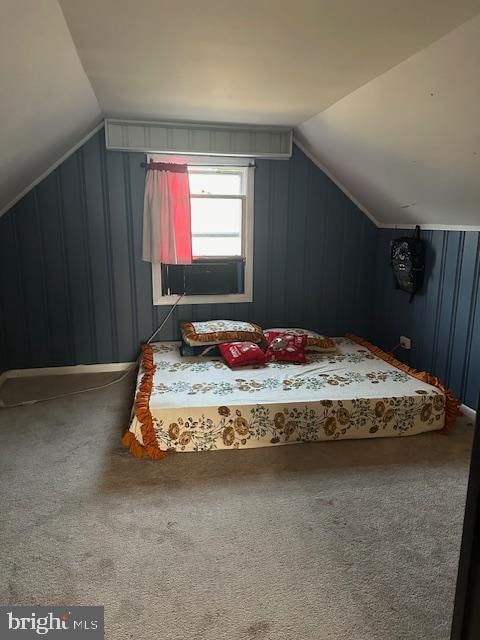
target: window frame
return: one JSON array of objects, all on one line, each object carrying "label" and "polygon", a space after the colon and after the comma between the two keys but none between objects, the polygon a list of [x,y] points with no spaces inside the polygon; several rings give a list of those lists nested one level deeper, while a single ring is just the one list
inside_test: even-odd
[{"label": "window frame", "polygon": [[[245,248],[246,216],[247,188],[249,179],[248,172],[248,166],[241,166],[237,165],[230,168],[224,166],[220,167],[222,169],[221,173],[233,173],[235,169],[237,174],[240,168],[241,172],[242,181],[246,187],[241,194],[208,194],[199,193],[191,194],[191,199],[201,199],[240,200],[242,203],[242,227],[240,232],[241,246],[242,250],[240,254],[230,255],[194,256],[192,261],[197,262],[235,259],[242,258],[245,262],[246,254]],[[218,165],[204,165],[206,169],[218,168]],[[218,173],[218,171],[203,172],[206,173]],[[194,173],[202,173],[201,169],[200,171],[194,171]],[[196,166],[202,166],[197,164]]]},{"label": "window frame", "polygon": [[[178,303],[178,294],[168,295],[163,295],[162,282],[161,263],[152,263],[153,305],[158,306],[171,305],[177,303],[181,305],[212,304],[248,303],[253,301],[253,278],[254,206],[254,170],[251,166],[254,160],[250,158],[241,158],[210,156],[198,156],[155,154],[147,154],[147,163],[151,160],[162,162],[182,161],[192,166],[244,168],[245,192],[242,196],[231,196],[236,199],[240,197],[244,203],[242,211],[242,256],[225,256],[197,257],[194,262],[203,262],[243,258],[244,264],[244,292],[233,294],[203,295],[184,295]],[[213,195],[205,194],[205,196],[197,195],[193,197],[217,198],[225,198],[225,195]]]}]

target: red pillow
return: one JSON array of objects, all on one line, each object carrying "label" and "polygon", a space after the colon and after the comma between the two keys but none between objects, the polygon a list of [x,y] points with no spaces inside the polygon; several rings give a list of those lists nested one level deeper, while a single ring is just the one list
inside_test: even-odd
[{"label": "red pillow", "polygon": [[265,358],[265,354],[257,344],[250,342],[232,342],[230,343],[224,343],[219,345],[220,351],[226,363],[232,368],[248,365],[264,365],[266,360]]},{"label": "red pillow", "polygon": [[266,361],[286,361],[300,363],[306,363],[305,353],[305,349],[307,342],[307,335],[294,335],[286,333],[273,331],[269,331],[265,333],[268,346],[266,353]]}]

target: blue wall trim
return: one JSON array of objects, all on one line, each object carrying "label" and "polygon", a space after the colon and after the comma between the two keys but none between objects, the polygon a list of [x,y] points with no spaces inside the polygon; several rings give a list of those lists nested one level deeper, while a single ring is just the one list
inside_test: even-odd
[{"label": "blue wall trim", "polygon": [[412,304],[408,304],[408,294],[395,290],[389,267],[390,242],[393,238],[409,234],[411,232],[382,229],[378,231],[377,274],[372,336],[374,341],[385,349],[390,350],[397,344],[401,334],[413,338],[413,347],[411,353],[398,349],[396,355],[418,369],[426,370],[438,376],[469,406],[476,408],[480,386],[480,232],[428,231],[422,233],[427,245],[427,281],[423,291],[414,298]]},{"label": "blue wall trim", "polygon": [[[170,309],[152,306],[151,266],[141,260],[142,215],[144,182],[143,154],[106,151],[101,130],[0,219],[0,370],[22,368],[135,360],[141,341],[147,339]],[[374,269],[377,231],[372,222],[296,147],[289,161],[258,160],[255,180],[254,303],[246,304],[178,306],[159,339],[177,339],[179,320],[218,318],[250,319],[264,326],[307,326],[333,336],[350,331],[369,336],[371,316],[371,280]]]}]

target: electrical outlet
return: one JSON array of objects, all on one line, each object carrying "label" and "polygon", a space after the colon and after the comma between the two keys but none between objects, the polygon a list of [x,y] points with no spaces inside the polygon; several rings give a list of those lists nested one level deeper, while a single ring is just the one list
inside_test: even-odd
[{"label": "electrical outlet", "polygon": [[410,350],[411,350],[411,348],[412,342],[410,338],[405,336],[400,336],[400,345],[403,349]]}]

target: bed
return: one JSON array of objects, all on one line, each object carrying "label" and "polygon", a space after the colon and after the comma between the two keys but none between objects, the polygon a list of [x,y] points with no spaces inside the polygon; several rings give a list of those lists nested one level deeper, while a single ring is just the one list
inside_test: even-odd
[{"label": "bed", "polygon": [[178,342],[159,342],[145,346],[138,378],[131,422],[122,441],[134,455],[160,459],[171,451],[187,452],[226,449],[241,449],[306,442],[411,435],[443,429],[451,424],[459,413],[457,400],[436,378],[409,368],[369,343],[354,336],[335,338],[337,352],[327,354],[309,353],[306,364],[275,362],[263,367],[231,370],[221,358],[181,357]]}]

